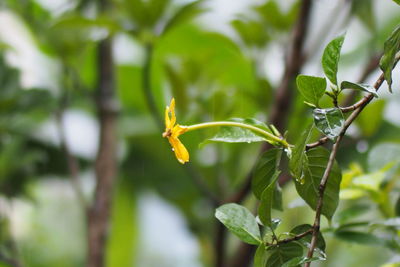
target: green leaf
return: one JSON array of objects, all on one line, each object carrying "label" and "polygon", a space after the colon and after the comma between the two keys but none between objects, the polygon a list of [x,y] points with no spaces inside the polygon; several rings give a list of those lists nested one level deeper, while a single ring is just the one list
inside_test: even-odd
[{"label": "green leaf", "polygon": [[299,257],[303,255],[303,249],[301,245],[296,242],[289,242],[291,243],[281,244],[278,246],[272,246],[267,249],[268,257],[268,258],[267,262],[265,266],[272,267],[281,267],[283,264],[296,257]]},{"label": "green leaf", "polygon": [[310,103],[316,106],[319,106],[319,99],[324,95],[326,88],[327,84],[325,78],[310,76],[302,75],[298,75],[296,81],[298,89],[304,98],[306,102]]},{"label": "green leaf", "polygon": [[383,143],[376,146],[369,152],[368,157],[368,167],[370,171],[376,171],[381,169],[389,164],[400,162],[400,143]]},{"label": "green leaf", "polygon": [[400,0],[393,0],[394,2],[400,5]]},{"label": "green leaf", "polygon": [[[289,232],[293,233],[295,235],[303,233],[313,228],[312,227],[312,226],[308,224],[303,224],[295,227]],[[325,241],[320,231],[318,234],[317,240],[316,247],[323,251],[325,251],[326,245]],[[304,242],[309,244],[311,243],[312,235],[313,234],[310,234],[300,239],[300,242]]]},{"label": "green leaf", "polygon": [[313,109],[314,122],[318,130],[334,142],[339,135],[344,125],[344,118],[342,113],[339,108],[330,108],[326,109]]},{"label": "green leaf", "polygon": [[281,156],[282,150],[275,148],[268,150],[262,155],[257,164],[255,168],[254,175],[252,181],[252,190],[255,196],[259,199],[261,199],[261,196],[266,188],[273,183],[274,176],[277,171]]},{"label": "green leaf", "polygon": [[366,213],[367,212],[371,209],[370,205],[362,204],[357,204],[340,211],[340,212],[335,215],[335,221],[340,224],[342,224],[346,223],[350,220],[355,218]]},{"label": "green leaf", "polygon": [[266,248],[264,244],[261,244],[257,249],[255,253],[254,260],[254,262],[253,267],[266,267],[266,258],[267,254],[266,252]]},{"label": "green leaf", "polygon": [[264,24],[258,21],[240,19],[236,19],[231,22],[232,27],[235,29],[244,43],[249,46],[264,47],[270,39],[269,33],[266,29]]},{"label": "green leaf", "polygon": [[384,99],[379,99],[377,100],[372,102],[368,104],[368,106],[361,112],[356,121],[357,125],[361,130],[363,135],[367,137],[370,137],[374,135],[380,128],[383,122],[384,111],[386,104],[386,100]]},{"label": "green leaf", "polygon": [[400,217],[396,217],[394,218],[390,218],[386,220],[372,223],[370,226],[377,227],[391,227],[391,228],[395,227],[397,230],[400,229]]},{"label": "green leaf", "polygon": [[306,128],[297,142],[295,146],[292,150],[292,157],[290,158],[289,165],[291,174],[295,177],[296,180],[300,181],[302,180],[304,175],[304,171],[307,167],[307,158],[305,154],[306,145],[310,138],[313,126],[313,124],[309,124]]},{"label": "green leaf", "polygon": [[344,41],[345,35],[341,35],[330,42],[326,47],[323,53],[322,60],[322,66],[325,74],[332,84],[337,85],[337,80],[338,64],[339,62],[341,49]]},{"label": "green leaf", "polygon": [[359,90],[373,94],[375,97],[379,97],[378,96],[374,87],[369,85],[363,84],[359,84],[346,81],[343,81],[340,86],[341,90],[348,89],[352,89]]},{"label": "green leaf", "polygon": [[384,244],[384,241],[376,236],[372,234],[364,232],[352,231],[345,231],[339,230],[334,233],[335,237],[348,242],[355,243],[363,245],[369,245],[373,246],[382,245]]},{"label": "green leaf", "polygon": [[[243,128],[239,127],[224,126],[219,129],[217,134],[213,137],[204,142],[207,143],[211,141],[212,142],[240,143],[247,143],[268,141],[263,137],[256,133],[248,129]],[[234,118],[229,121],[239,122],[245,124],[246,124],[260,128],[268,132],[270,132],[267,126],[263,123],[254,119],[246,119]]]},{"label": "green leaf", "polygon": [[390,36],[386,41],[384,44],[384,53],[380,61],[380,67],[384,74],[385,79],[387,82],[389,89],[390,92],[392,92],[392,87],[391,89],[392,81],[392,71],[394,67],[395,63],[396,54],[400,49],[400,26],[394,30]]},{"label": "green leaf", "polygon": [[260,231],[256,219],[252,213],[246,208],[240,205],[233,203],[228,203],[230,204],[225,204],[216,209],[215,216],[218,220],[222,223],[234,234],[240,239],[244,242],[249,244],[258,245],[262,243],[261,238]]},{"label": "green leaf", "polygon": [[376,20],[374,14],[374,9],[372,0],[353,0],[352,3],[352,8],[351,12],[358,17],[359,20],[372,32],[374,32],[376,28]]},{"label": "green leaf", "polygon": [[[309,150],[306,154],[308,161],[308,169],[305,171],[304,182],[302,183],[295,181],[296,189],[300,196],[311,208],[315,210],[318,202],[319,188],[320,183],[328,162],[330,153],[325,149],[321,147]],[[336,161],[335,161],[328,179],[325,190],[323,201],[322,214],[326,216],[330,221],[337,207],[339,199],[339,194],[341,178],[341,171]]]},{"label": "green leaf", "polygon": [[271,183],[266,187],[261,196],[261,200],[260,205],[258,211],[259,217],[262,223],[267,226],[272,227],[272,223],[271,212],[273,204],[273,197],[274,193],[275,185],[280,173],[280,171],[276,171],[271,179]]},{"label": "green leaf", "polygon": [[162,34],[164,35],[177,26],[185,22],[194,18],[205,11],[206,9],[200,6],[203,1],[201,0],[200,1],[196,1],[183,6],[179,9],[167,23],[164,29]]}]

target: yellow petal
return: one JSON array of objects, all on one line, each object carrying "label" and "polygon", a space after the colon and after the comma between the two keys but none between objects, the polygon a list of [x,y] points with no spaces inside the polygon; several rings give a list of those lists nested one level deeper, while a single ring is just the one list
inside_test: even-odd
[{"label": "yellow petal", "polygon": [[187,150],[183,144],[182,144],[178,138],[170,137],[168,139],[172,147],[178,161],[182,164],[189,161],[189,154]]},{"label": "yellow petal", "polygon": [[172,131],[172,137],[176,138],[180,135],[186,132],[187,131],[187,127],[186,126],[182,126],[178,124],[176,125],[175,125],[171,131]]},{"label": "yellow petal", "polygon": [[170,125],[169,129],[173,128],[176,122],[175,107],[175,100],[176,99],[172,98],[169,108],[169,112],[171,113]]},{"label": "yellow petal", "polygon": [[171,122],[169,116],[169,108],[167,105],[165,112],[165,121],[166,131],[171,128]]}]

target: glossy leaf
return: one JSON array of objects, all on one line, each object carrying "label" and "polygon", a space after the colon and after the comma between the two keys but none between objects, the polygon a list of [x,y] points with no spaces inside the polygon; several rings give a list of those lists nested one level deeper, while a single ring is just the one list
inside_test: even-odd
[{"label": "glossy leaf", "polygon": [[326,88],[327,84],[325,78],[310,76],[302,75],[298,75],[296,81],[298,90],[299,90],[301,94],[304,98],[306,102],[310,103],[317,107],[319,106],[319,99],[324,95]]},{"label": "glossy leaf", "polygon": [[[296,235],[299,234],[303,233],[313,228],[312,227],[312,226],[308,224],[301,224],[303,225],[299,225],[293,228],[290,232]],[[323,251],[325,251],[326,245],[325,241],[320,231],[318,234],[316,247]],[[313,234],[310,234],[300,239],[300,242],[304,242],[309,244],[311,243],[312,235]]]},{"label": "glossy leaf", "polygon": [[270,247],[267,249],[268,257],[267,262],[265,266],[272,267],[280,267],[287,262],[292,259],[296,257],[299,257],[303,255],[303,249],[301,245],[296,242],[289,242],[291,243],[282,244],[278,246],[274,246]]},{"label": "glossy leaf", "polygon": [[304,171],[307,167],[307,158],[305,154],[306,153],[305,149],[308,141],[309,141],[313,124],[310,124],[305,130],[302,134],[295,146],[292,150],[292,157],[290,158],[289,165],[291,174],[295,177],[296,180],[301,181],[304,175]]},{"label": "glossy leaf", "polygon": [[254,175],[252,181],[252,189],[255,196],[259,199],[261,199],[261,196],[266,188],[273,183],[274,176],[278,169],[279,164],[282,151],[280,149],[274,148],[275,149],[270,149],[265,152],[261,157],[258,162],[255,168]]},{"label": "glossy leaf", "polygon": [[380,67],[384,74],[386,80],[389,87],[389,91],[392,92],[391,86],[392,84],[392,71],[394,67],[396,54],[400,49],[400,26],[394,30],[390,36],[386,41],[384,45],[384,53],[380,61]]},{"label": "glossy leaf", "polygon": [[322,59],[322,66],[325,74],[332,84],[337,85],[337,75],[341,49],[344,41],[345,35],[341,35],[330,42],[326,47],[323,54]]},{"label": "glossy leaf", "polygon": [[262,223],[267,226],[272,227],[272,222],[271,213],[273,205],[273,200],[275,185],[280,173],[279,171],[275,171],[275,172],[271,179],[271,183],[266,187],[261,196],[261,200],[260,205],[258,211],[259,217]]},{"label": "glossy leaf", "polygon": [[379,97],[378,96],[374,87],[369,85],[363,84],[354,83],[346,81],[343,81],[340,86],[341,90],[348,89],[360,90],[366,92],[373,94],[375,97]]},{"label": "glossy leaf", "polygon": [[[247,143],[267,141],[265,138],[250,130],[245,128],[237,127],[224,126],[219,128],[219,132],[213,137],[207,140],[206,143],[211,141],[212,142],[240,143]],[[230,120],[232,121],[239,122],[260,128],[266,131],[270,132],[267,126],[263,123],[254,119],[243,119],[236,118]]]},{"label": "glossy leaf", "polygon": [[336,140],[340,133],[344,125],[345,120],[341,111],[339,108],[329,108],[327,109],[314,109],[313,114],[314,118],[314,122],[318,130],[332,140]]},{"label": "glossy leaf", "polygon": [[225,204],[216,209],[215,217],[228,228],[230,232],[234,234],[245,243],[256,245],[261,244],[261,237],[258,225],[254,216],[248,209],[238,204],[231,203],[229,204]]},{"label": "glossy leaf", "polygon": [[[315,210],[317,205],[319,193],[318,192],[320,183],[328,162],[330,153],[325,149],[320,147],[318,148],[309,150],[306,154],[308,159],[308,167],[305,173],[303,184],[295,180],[296,189],[299,194],[311,208]],[[322,214],[329,219],[331,219],[338,205],[340,185],[342,174],[341,176],[341,171],[337,163],[335,162],[330,174],[327,182],[323,200]]]}]

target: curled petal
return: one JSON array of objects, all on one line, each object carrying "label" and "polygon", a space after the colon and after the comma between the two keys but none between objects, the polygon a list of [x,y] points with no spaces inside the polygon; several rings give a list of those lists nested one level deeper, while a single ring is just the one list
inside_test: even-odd
[{"label": "curled petal", "polygon": [[172,130],[172,136],[176,138],[180,135],[186,132],[187,131],[187,127],[186,126],[182,126],[178,124],[174,126]]},{"label": "curled petal", "polygon": [[170,126],[169,128],[173,128],[176,122],[175,107],[175,100],[176,99],[172,98],[169,108],[169,112],[171,113]]},{"label": "curled petal", "polygon": [[165,112],[165,120],[166,132],[169,129],[171,129],[171,122],[169,116],[169,108],[167,105]]},{"label": "curled petal", "polygon": [[189,161],[189,154],[187,150],[183,144],[182,144],[178,138],[170,137],[168,139],[172,147],[178,161],[182,164],[183,164]]}]

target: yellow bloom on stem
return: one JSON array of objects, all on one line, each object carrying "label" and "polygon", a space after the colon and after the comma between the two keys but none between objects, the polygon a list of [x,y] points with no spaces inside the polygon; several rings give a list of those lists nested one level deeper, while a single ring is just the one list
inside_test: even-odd
[{"label": "yellow bloom on stem", "polygon": [[[178,138],[181,134],[185,133],[188,129],[187,127],[176,124],[175,107],[175,101],[174,97],[171,101],[169,108],[167,105],[165,112],[165,123],[166,127],[165,131],[162,135],[163,137],[168,139],[169,143],[170,143],[178,161],[183,164],[189,161],[189,153],[185,147]],[[169,116],[171,113],[171,117]]]}]

